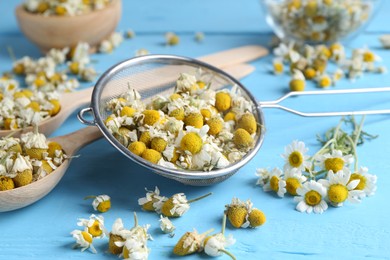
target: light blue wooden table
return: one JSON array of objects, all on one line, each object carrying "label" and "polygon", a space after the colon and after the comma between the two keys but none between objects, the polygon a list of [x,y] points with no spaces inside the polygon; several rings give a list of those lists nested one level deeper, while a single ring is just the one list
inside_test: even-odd
[{"label": "light blue wooden table", "polygon": [[[373,174],[378,175],[378,189],[376,195],[365,200],[360,205],[348,204],[339,209],[331,208],[322,215],[297,213],[292,197],[279,199],[256,186],[255,168],[281,166],[283,162],[280,156],[287,144],[296,139],[305,141],[312,152],[319,148],[315,135],[337,124],[340,118],[303,118],[280,111],[265,110],[267,132],[262,148],[252,161],[231,178],[220,184],[208,187],[190,187],[158,176],[140,167],[123,156],[102,139],[79,151],[80,157],[73,160],[65,176],[56,188],[44,199],[26,208],[12,212],[0,213],[0,259],[118,259],[106,252],[108,239],[96,241],[97,255],[72,249],[74,241],[69,233],[76,228],[77,218],[86,218],[93,212],[89,202],[82,200],[88,194],[109,194],[112,198],[113,208],[104,215],[108,230],[116,218],[121,217],[127,226],[133,225],[132,212],[137,211],[141,224],[152,224],[150,231],[155,240],[148,243],[151,250],[150,259],[165,259],[176,258],[172,253],[172,248],[181,235],[195,227],[201,232],[213,227],[219,229],[224,206],[235,196],[244,200],[251,199],[256,207],[264,211],[267,217],[267,224],[257,229],[234,229],[228,226],[227,232],[233,234],[238,242],[229,249],[239,259],[358,259],[367,258],[390,259],[390,226],[389,221],[390,173],[390,116],[370,116],[366,118],[365,131],[379,135],[378,139],[367,143],[358,150],[361,165],[367,166]],[[101,72],[123,59],[132,57],[136,49],[145,48],[153,53],[176,54],[195,57],[234,47],[250,44],[267,44],[271,38],[271,32],[264,21],[259,3],[255,0],[232,1],[228,0],[195,1],[157,0],[134,1],[124,0],[123,16],[118,29],[122,31],[132,28],[137,34],[136,38],[126,41],[110,55],[93,55],[97,61],[95,68]],[[190,198],[212,191],[214,195],[193,205],[188,213],[173,222],[177,227],[175,238],[159,233],[158,215],[141,211],[136,200],[144,195],[144,187],[152,189],[157,185],[167,196],[182,191]],[[41,54],[19,31],[13,12],[19,1],[3,0],[0,4],[0,71],[9,70],[12,63],[5,48],[10,45],[18,57],[25,55],[37,57]],[[372,109],[390,107],[390,95],[378,95],[368,96],[342,96],[300,100],[294,99],[288,103],[305,110]],[[256,71],[241,81],[260,100],[273,100],[284,93],[289,80],[288,74],[277,78],[267,72],[272,56],[251,63],[256,67]],[[384,33],[390,33],[389,23],[390,1],[385,1],[383,8],[363,34],[350,43],[349,47],[362,47],[366,45],[383,58],[384,64],[390,67],[390,52],[381,48],[377,37]],[[353,84],[347,80],[343,80],[338,84],[337,89],[390,86],[390,75],[367,75]],[[72,132],[83,127],[74,114],[52,135],[60,135]],[[174,47],[164,47],[164,34],[167,30],[180,34],[181,43]],[[203,31],[206,37],[203,43],[193,41],[195,31]],[[204,259],[209,257],[202,254],[186,257],[186,259]],[[307,89],[316,89],[312,84]]]}]

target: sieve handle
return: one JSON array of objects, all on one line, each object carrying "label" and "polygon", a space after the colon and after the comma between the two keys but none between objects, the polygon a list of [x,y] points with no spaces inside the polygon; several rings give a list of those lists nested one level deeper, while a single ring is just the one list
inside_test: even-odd
[{"label": "sieve handle", "polygon": [[258,103],[261,108],[275,108],[283,110],[300,116],[307,117],[314,117],[337,116],[359,115],[382,114],[390,114],[390,109],[378,110],[370,110],[348,111],[326,112],[303,112],[286,107],[278,104],[288,98],[293,96],[316,95],[322,95],[345,94],[370,93],[381,92],[390,92],[390,87],[386,87],[384,88],[374,88],[352,89],[339,90],[317,91],[302,91],[304,92],[296,91],[290,92],[276,100],[272,101],[266,101]]},{"label": "sieve handle", "polygon": [[84,108],[79,111],[77,116],[78,118],[84,125],[88,125],[92,126],[96,125],[96,123],[95,119],[92,121],[88,120],[84,118],[84,114],[88,113],[93,115],[92,116],[94,117],[92,108],[90,107],[86,107],[88,108]]}]

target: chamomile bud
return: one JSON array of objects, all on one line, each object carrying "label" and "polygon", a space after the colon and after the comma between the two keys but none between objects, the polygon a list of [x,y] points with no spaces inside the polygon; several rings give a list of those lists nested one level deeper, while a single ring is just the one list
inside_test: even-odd
[{"label": "chamomile bud", "polygon": [[248,112],[244,114],[238,119],[237,126],[237,128],[241,128],[246,130],[249,134],[252,134],[256,133],[257,129],[257,123],[255,118],[253,114]]},{"label": "chamomile bud", "polygon": [[290,90],[293,91],[303,91],[305,88],[305,78],[301,71],[297,70],[294,70],[294,73],[292,78],[289,84]]},{"label": "chamomile bud", "polygon": [[181,216],[188,211],[190,207],[190,203],[200,200],[212,194],[213,193],[209,193],[199,197],[191,200],[187,200],[186,195],[183,193],[178,193],[169,198],[168,200],[163,203],[161,210],[162,214],[167,217],[179,217]]},{"label": "chamomile bud", "polygon": [[264,213],[260,210],[256,208],[253,208],[249,214],[248,218],[249,224],[250,222],[250,227],[255,228],[262,225],[266,222],[266,217]]},{"label": "chamomile bud", "polygon": [[232,100],[229,94],[225,92],[218,92],[215,97],[215,107],[216,107],[218,111],[223,112],[227,110],[231,107],[231,104]]},{"label": "chamomile bud", "polygon": [[157,164],[158,162],[162,157],[161,153],[153,149],[146,149],[141,155],[142,158],[152,163]]},{"label": "chamomile bud", "polygon": [[88,199],[93,198],[94,200],[93,199],[92,205],[95,211],[98,211],[102,213],[107,212],[111,207],[111,200],[109,196],[107,195],[99,195],[97,196],[88,196],[84,198],[85,200]]},{"label": "chamomile bud", "polygon": [[253,143],[253,141],[254,141],[252,137],[245,129],[239,128],[234,132],[233,141],[233,143],[239,148],[246,148],[250,147]]},{"label": "chamomile bud", "polygon": [[212,229],[204,233],[200,234],[194,229],[194,231],[192,232],[186,232],[179,240],[175,246],[172,252],[176,255],[183,256],[192,254],[203,250],[203,242],[206,236],[214,230]]},{"label": "chamomile bud", "polygon": [[201,113],[190,113],[184,118],[184,122],[186,126],[192,126],[197,128],[201,128],[202,127],[204,123],[203,121],[203,117]]}]

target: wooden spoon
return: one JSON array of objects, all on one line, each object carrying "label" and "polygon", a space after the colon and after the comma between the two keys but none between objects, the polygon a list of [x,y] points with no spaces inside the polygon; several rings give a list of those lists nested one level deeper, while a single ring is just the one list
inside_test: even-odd
[{"label": "wooden spoon", "polygon": [[[5,212],[21,208],[29,205],[37,201],[49,193],[57,184],[60,181],[70,164],[71,159],[69,159],[64,161],[61,165],[50,174],[39,180],[27,185],[10,190],[4,191],[0,191],[0,212]],[[66,155],[70,157],[76,153],[79,149],[102,136],[100,130],[96,127],[87,127],[70,134],[50,139],[48,140],[51,141],[58,142],[62,147]]]},{"label": "wooden spoon", "polygon": [[[251,68],[247,65],[242,63],[248,62],[256,59],[268,54],[268,51],[264,47],[255,45],[249,45],[247,46],[239,47],[200,57],[198,59],[220,68],[226,68],[226,71],[237,78],[244,77],[253,71],[253,67]],[[39,131],[47,136],[54,132],[70,115],[76,109],[90,102],[92,91],[93,93],[93,87],[76,92],[61,94],[60,100],[61,108],[58,114],[43,121],[39,125]],[[33,130],[32,126],[21,129],[13,130],[0,130],[0,137],[8,136],[9,134],[14,133],[13,137],[19,137],[24,132],[28,132]],[[147,87],[153,87],[152,85]]]},{"label": "wooden spoon", "polygon": [[[57,184],[61,179],[69,166],[71,159],[65,161],[56,169],[50,174],[39,180],[27,185],[10,190],[4,191],[0,191],[0,212],[12,211],[29,205],[37,201],[49,193]],[[67,135],[52,138],[48,140],[51,141],[58,142],[62,146],[65,153],[69,158],[76,153],[79,149],[102,136],[101,132],[98,127],[90,126]],[[254,67],[247,64],[239,64],[224,70],[229,74],[237,78],[242,78],[254,71]],[[79,104],[83,100],[72,100],[69,96],[69,102],[73,102]],[[51,127],[56,123],[45,123],[43,127]],[[83,90],[79,92],[71,93],[75,99],[76,94],[83,92]],[[92,88],[84,90],[85,93],[91,92]],[[90,99],[90,94],[88,94],[86,98]],[[62,113],[72,113],[68,111]],[[55,116],[50,120],[55,120]],[[80,93],[79,96],[83,96]]]}]

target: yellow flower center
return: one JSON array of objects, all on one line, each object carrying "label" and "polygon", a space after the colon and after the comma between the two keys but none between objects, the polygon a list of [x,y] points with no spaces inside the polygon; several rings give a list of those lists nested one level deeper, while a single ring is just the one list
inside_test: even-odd
[{"label": "yellow flower center", "polygon": [[180,144],[182,149],[191,152],[191,154],[196,154],[200,152],[203,144],[201,137],[196,133],[191,132],[191,133],[186,134],[182,139]]},{"label": "yellow flower center", "polygon": [[253,142],[253,138],[251,136],[245,129],[239,128],[235,131],[233,138],[233,143],[239,148],[246,148],[251,146]]},{"label": "yellow flower center", "polygon": [[311,190],[305,194],[305,201],[307,205],[314,206],[318,205],[321,202],[322,198],[322,197],[317,191]]},{"label": "yellow flower center", "polygon": [[224,92],[220,92],[216,94],[216,96],[215,107],[221,112],[228,110],[231,106],[231,102],[232,100],[229,94]]},{"label": "yellow flower center", "polygon": [[274,73],[276,74],[280,74],[283,73],[284,67],[282,63],[280,62],[275,62],[273,65],[274,69]]},{"label": "yellow flower center", "polygon": [[291,80],[289,84],[291,92],[292,91],[303,91],[305,88],[305,80],[298,79],[294,79],[292,80]]},{"label": "yellow flower center", "polygon": [[353,181],[354,180],[359,180],[359,184],[356,186],[355,190],[364,190],[365,186],[366,188],[366,184],[367,180],[366,177],[363,176],[357,173],[353,173],[350,178],[349,182]]},{"label": "yellow flower center", "polygon": [[100,203],[99,204],[97,207],[97,209],[98,211],[103,213],[108,211],[111,207],[111,203],[110,200],[106,200],[108,201],[104,201]]},{"label": "yellow flower center", "polygon": [[277,192],[279,189],[279,178],[276,176],[272,176],[270,180],[270,186],[273,191]]},{"label": "yellow flower center", "polygon": [[316,71],[312,68],[308,68],[304,71],[304,75],[306,79],[313,79],[316,75]]},{"label": "yellow flower center", "polygon": [[97,237],[101,235],[103,232],[101,228],[100,229],[100,225],[99,221],[95,220],[93,224],[89,227],[88,226],[88,231],[93,237]]},{"label": "yellow flower center", "polygon": [[363,55],[363,60],[366,62],[373,62],[375,61],[375,57],[374,53],[370,52],[365,52]]},{"label": "yellow flower center", "polygon": [[293,178],[288,178],[286,181],[286,189],[289,193],[289,194],[293,195],[297,195],[297,191],[296,193],[297,188],[301,187],[301,183],[297,180],[299,179]]},{"label": "yellow flower center", "polygon": [[346,187],[346,186],[339,184],[334,184],[329,187],[328,194],[329,200],[334,203],[341,203],[345,201],[347,199],[348,195],[348,191]]},{"label": "yellow flower center", "polygon": [[87,233],[89,232],[83,231],[81,233],[85,241],[86,241],[90,244],[91,244],[93,239],[92,238],[91,234]]},{"label": "yellow flower center", "polygon": [[255,208],[256,209],[253,209],[249,215],[248,219],[251,227],[255,227],[263,225],[266,221],[266,217],[264,213],[261,211]]},{"label": "yellow flower center", "polygon": [[289,160],[290,165],[294,167],[295,168],[300,167],[303,162],[303,158],[302,154],[298,151],[293,151],[289,156],[288,160]]},{"label": "yellow flower center", "polygon": [[331,170],[335,173],[343,169],[344,165],[344,160],[340,158],[329,158],[324,161],[325,166],[325,169],[329,171],[330,170]]},{"label": "yellow flower center", "polygon": [[328,87],[331,85],[331,79],[328,77],[322,77],[319,82],[319,86],[323,88]]}]

